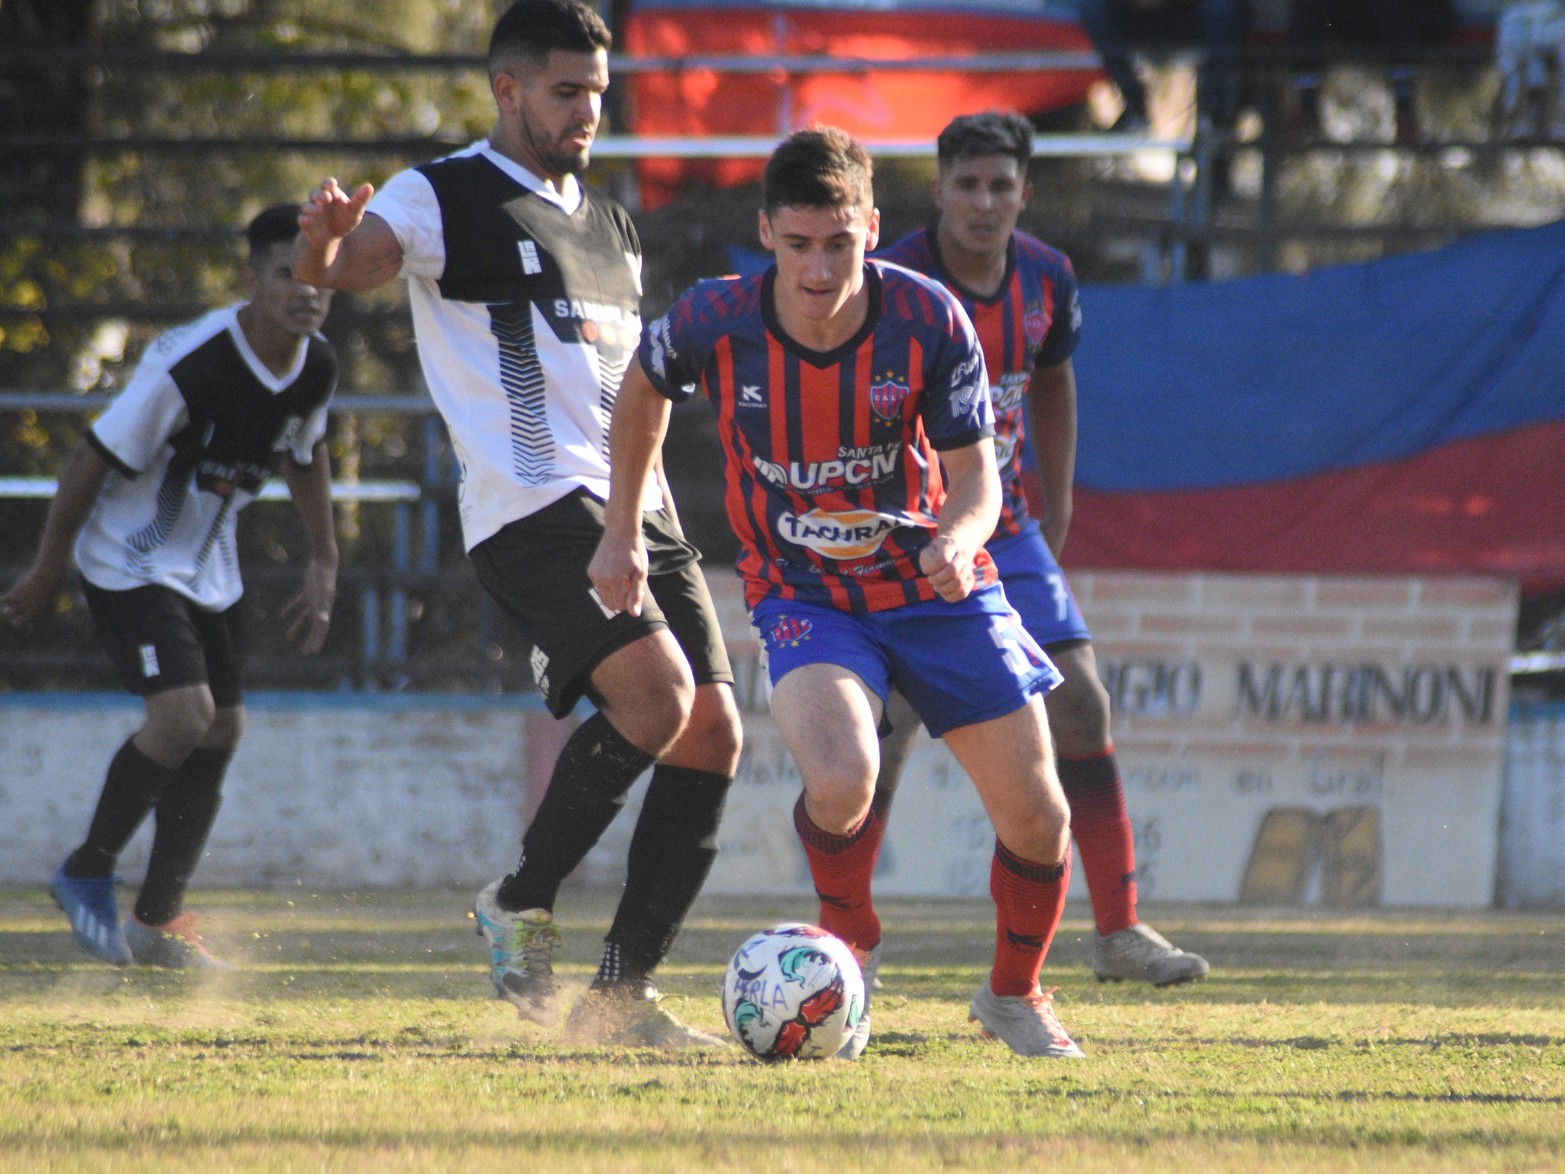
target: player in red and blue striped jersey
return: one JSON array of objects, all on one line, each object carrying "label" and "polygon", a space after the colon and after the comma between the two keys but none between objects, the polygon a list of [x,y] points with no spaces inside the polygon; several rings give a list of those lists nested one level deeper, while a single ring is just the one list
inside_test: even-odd
[{"label": "player in red and blue striped jersey", "polygon": [[[1076,385],[1071,359],[1082,328],[1075,276],[1067,256],[1015,226],[1032,190],[1027,178],[1033,127],[1021,115],[992,112],[955,118],[941,133],[938,144],[939,174],[933,188],[939,216],[932,226],[913,232],[884,251],[883,257],[936,278],[961,300],[981,340],[990,378],[1004,498],[999,525],[988,544],[1013,606],[1065,677],[1046,702],[1063,790],[1071,806],[1073,835],[1094,909],[1096,931],[1093,967],[1101,979],[1142,979],[1160,986],[1201,978],[1209,969],[1204,959],[1175,948],[1137,918],[1135,846],[1111,736],[1108,696],[1098,678],[1090,633],[1057,561],[1069,528],[1076,441]],[[916,728],[897,720],[884,744],[876,807],[885,817]],[[1028,424],[1045,491],[1041,521],[1030,517],[1021,474]]]},{"label": "player in red and blue striped jersey", "polygon": [[969,445],[993,434],[980,353],[967,318],[938,284],[920,275],[870,262],[864,269],[865,296],[873,312],[852,336],[828,351],[814,351],[779,330],[773,310],[778,273],[702,282],[681,298],[649,336],[652,379],[674,390],[700,384],[716,411],[728,476],[726,510],[744,549],[739,564],[751,608],[766,598],[806,600],[853,612],[875,612],[937,597],[916,559],[936,531],[936,514],[946,497],[939,452]]},{"label": "player in red and blue striped jersey", "polygon": [[[610,428],[611,484],[604,535],[589,571],[605,607],[638,610],[647,567],[634,506],[654,468],[673,402],[704,391],[718,413],[729,518],[744,546],[739,565],[754,623],[766,647],[774,718],[804,777],[795,822],[821,903],[821,925],[853,947],[872,985],[881,940],[869,887],[885,826],[871,807],[886,700],[895,684],[934,736],[942,736],[979,791],[998,835],[990,877],[997,913],[994,966],[970,1008],[985,1030],[1024,1055],[1080,1057],[1038,982],[1063,906],[1069,859],[1067,808],[1055,774],[1042,697],[1059,676],[1005,599],[982,545],[998,522],[1001,493],[982,353],[964,311],[937,282],[865,258],[879,237],[868,156],[849,136],[830,128],[798,132],[774,152],[766,167],[759,236],[776,260],[764,276],[698,284],[649,329],[622,386]],[[868,1014],[840,1055],[854,1059],[869,1039]]]},{"label": "player in red and blue striped jersey", "polygon": [[[1004,495],[996,536],[1012,536],[1033,525],[1021,472],[1029,410],[1036,401],[1058,413],[1074,402],[1074,395],[1049,385],[1044,395],[1030,395],[1029,389],[1037,372],[1039,384],[1063,386],[1070,379],[1070,361],[1080,336],[1081,317],[1074,272],[1066,254],[1015,228],[1005,237],[968,227],[966,234],[979,245],[995,240],[995,262],[986,268],[999,279],[985,294],[968,287],[943,261],[939,237],[942,221],[909,234],[876,256],[937,279],[957,297],[975,327],[988,368],[995,419],[997,457]],[[1068,442],[1073,456],[1075,436],[1072,408],[1070,421],[1054,420],[1049,441]],[[964,175],[950,180],[965,197],[992,180]],[[1052,473],[1074,461],[1051,450],[1047,468]],[[1069,500],[1070,484],[1055,485],[1051,504]],[[948,237],[958,233],[949,216],[943,220]],[[1065,531],[1058,509],[1047,519]],[[1019,188],[1026,171],[1009,177]],[[959,247],[947,242],[944,250],[956,256]],[[991,195],[986,201],[993,210],[999,204]],[[990,211],[996,225],[1005,219]]]}]

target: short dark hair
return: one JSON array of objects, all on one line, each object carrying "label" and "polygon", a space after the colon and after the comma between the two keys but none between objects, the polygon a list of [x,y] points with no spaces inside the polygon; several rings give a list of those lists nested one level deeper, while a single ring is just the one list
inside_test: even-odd
[{"label": "short dark hair", "polygon": [[797,131],[775,149],[765,167],[763,181],[763,207],[769,215],[781,207],[868,208],[873,205],[873,163],[862,145],[844,131],[830,126]]},{"label": "short dark hair", "polygon": [[991,110],[986,112],[955,117],[941,132],[937,141],[938,164],[942,169],[959,160],[988,155],[1002,154],[1015,158],[1024,174],[1031,160],[1034,129],[1030,121],[1021,114],[1010,111]]},{"label": "short dark hair", "polygon": [[292,244],[298,234],[300,210],[298,204],[280,204],[265,209],[251,220],[246,230],[249,260],[253,261],[259,253],[272,246],[280,244]]},{"label": "short dark hair", "polygon": [[498,20],[492,33],[488,55],[488,68],[492,75],[503,58],[515,55],[541,60],[554,50],[570,52],[591,53],[601,49],[606,51],[612,46],[612,34],[596,10],[574,0],[517,0]]}]

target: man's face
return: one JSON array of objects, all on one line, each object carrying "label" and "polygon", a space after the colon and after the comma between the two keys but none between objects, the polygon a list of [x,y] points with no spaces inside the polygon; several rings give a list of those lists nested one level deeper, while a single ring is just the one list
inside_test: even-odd
[{"label": "man's face", "polygon": [[940,234],[963,251],[978,255],[991,255],[1005,250],[1031,192],[1017,160],[1010,155],[994,154],[955,160],[944,167],[934,186],[934,200],[941,213]]},{"label": "man's face", "polygon": [[552,49],[541,64],[519,58],[496,74],[493,84],[502,136],[519,161],[539,175],[554,180],[584,171],[588,167],[590,149],[601,119],[602,97],[609,84],[607,53],[601,49],[588,54]]},{"label": "man's face", "polygon": [[812,321],[829,322],[863,286],[865,254],[878,244],[879,209],[788,206],[760,214],[760,237],[763,245],[774,252],[778,272],[774,290],[780,312],[786,307]]},{"label": "man's face", "polygon": [[252,306],[259,317],[285,334],[303,336],[319,330],[326,317],[332,295],[330,290],[318,289],[294,278],[291,267],[292,247],[288,244],[274,244],[257,251],[244,272]]}]

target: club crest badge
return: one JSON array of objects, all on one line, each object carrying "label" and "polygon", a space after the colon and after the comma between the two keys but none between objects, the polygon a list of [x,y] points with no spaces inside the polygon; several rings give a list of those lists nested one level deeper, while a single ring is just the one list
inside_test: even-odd
[{"label": "club crest badge", "polygon": [[1024,317],[1024,327],[1025,335],[1030,346],[1035,347],[1041,344],[1048,331],[1049,323],[1049,318],[1040,305],[1032,305],[1026,311]]},{"label": "club crest badge", "polygon": [[887,380],[870,384],[869,393],[871,405],[876,414],[885,420],[894,421],[900,417],[902,405],[910,393],[908,384],[898,382],[888,375]]},{"label": "club crest badge", "polygon": [[784,615],[778,620],[767,633],[768,642],[775,645],[782,645],[797,647],[810,636],[812,625],[809,620]]}]

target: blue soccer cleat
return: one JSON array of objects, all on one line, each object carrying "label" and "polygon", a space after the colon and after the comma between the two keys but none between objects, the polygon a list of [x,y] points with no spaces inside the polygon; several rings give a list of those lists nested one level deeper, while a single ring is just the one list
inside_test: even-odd
[{"label": "blue soccer cleat", "polygon": [[114,965],[130,965],[134,960],[120,923],[114,892],[118,879],[111,877],[68,877],[63,862],[54,874],[51,891],[57,903],[67,916],[78,944],[90,954]]}]

